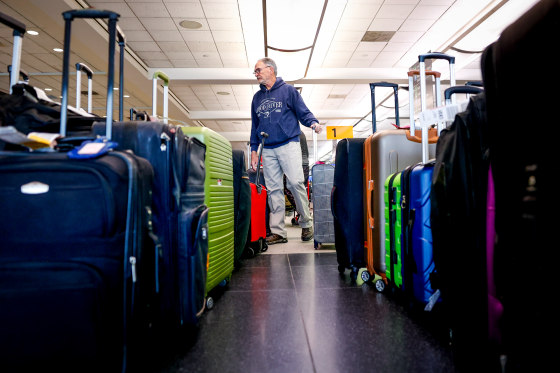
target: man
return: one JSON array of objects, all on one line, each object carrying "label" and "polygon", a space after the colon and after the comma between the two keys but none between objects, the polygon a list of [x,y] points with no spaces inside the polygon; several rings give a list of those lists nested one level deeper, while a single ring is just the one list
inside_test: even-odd
[{"label": "man", "polygon": [[257,151],[261,138],[261,132],[268,133],[262,154],[263,171],[268,193],[270,213],[270,225],[271,235],[266,238],[268,245],[287,242],[287,236],[285,228],[285,202],[283,180],[285,174],[288,186],[294,196],[297,211],[300,215],[299,223],[302,228],[301,240],[306,241],[313,239],[312,219],[310,214],[306,190],[304,184],[301,147],[299,143],[299,136],[301,132],[299,122],[308,127],[313,128],[317,134],[323,130],[318,121],[307,107],[298,91],[292,86],[285,83],[281,77],[277,77],[277,65],[271,58],[263,58],[256,62],[254,73],[260,85],[260,90],[254,95],[251,107],[252,124],[250,141],[251,149],[251,167],[255,169],[258,161]]}]

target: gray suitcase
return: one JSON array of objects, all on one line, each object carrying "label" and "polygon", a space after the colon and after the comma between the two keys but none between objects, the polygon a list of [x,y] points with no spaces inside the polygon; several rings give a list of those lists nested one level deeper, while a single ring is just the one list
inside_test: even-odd
[{"label": "gray suitcase", "polygon": [[312,195],[313,211],[314,233],[314,249],[320,249],[322,243],[335,243],[334,220],[331,209],[331,194],[334,178],[334,166],[329,164],[314,164],[311,169],[312,177]]}]

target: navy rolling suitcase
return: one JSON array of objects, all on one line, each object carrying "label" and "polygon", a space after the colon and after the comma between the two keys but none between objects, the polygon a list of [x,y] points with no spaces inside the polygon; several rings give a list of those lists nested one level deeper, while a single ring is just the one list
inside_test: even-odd
[{"label": "navy rolling suitcase", "polygon": [[[151,280],[146,274],[153,256],[153,243],[149,237],[151,196],[153,169],[147,161],[128,153],[108,150],[113,144],[109,138],[102,142],[91,143],[67,153],[60,151],[43,153],[31,152],[0,152],[0,287],[0,366],[22,371],[33,369],[64,371],[99,371],[112,372],[125,371],[131,356],[142,339],[148,322],[145,291]],[[63,76],[63,114],[67,103],[70,47],[70,24],[74,18],[109,18],[109,69],[107,89],[112,93],[114,72],[113,63],[118,14],[105,11],[82,10],[63,13],[66,23]],[[107,114],[112,113],[112,100],[108,101]],[[97,146],[103,147],[102,151],[90,151]],[[64,137],[65,122],[63,118],[61,130]],[[113,123],[108,116],[107,127]]]},{"label": "navy rolling suitcase", "polygon": [[[148,160],[154,169],[153,204],[152,208],[153,226],[157,247],[153,271],[154,281],[153,292],[154,326],[158,332],[174,331],[186,326],[196,325],[199,317],[204,309],[204,298],[206,279],[206,266],[208,250],[207,231],[207,221],[208,209],[204,202],[205,156],[206,146],[196,138],[186,136],[180,127],[152,121],[115,122],[112,127],[112,139],[118,143],[117,149],[130,150],[135,154]],[[93,126],[94,134],[105,135],[105,126],[98,123]],[[166,75],[158,71],[154,76],[154,81],[160,78],[167,82]],[[158,94],[155,88],[152,95]],[[168,101],[164,101],[165,108]]]},{"label": "navy rolling suitcase", "polygon": [[336,151],[334,177],[331,200],[331,208],[334,218],[335,242],[339,272],[344,272],[347,268],[351,269],[351,278],[355,280],[359,269],[365,266],[364,235],[363,166],[363,156],[364,138],[343,139],[337,144]]},{"label": "navy rolling suitcase", "polygon": [[238,268],[240,260],[243,255],[247,243],[251,218],[251,190],[249,177],[247,171],[245,152],[241,150],[234,149],[232,152],[233,167],[234,187],[234,220],[235,218],[234,245],[235,250],[234,257],[234,264]]}]

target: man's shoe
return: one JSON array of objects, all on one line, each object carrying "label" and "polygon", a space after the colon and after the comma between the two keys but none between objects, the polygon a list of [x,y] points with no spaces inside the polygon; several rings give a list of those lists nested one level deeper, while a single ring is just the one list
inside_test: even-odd
[{"label": "man's shoe", "polygon": [[309,228],[302,228],[302,232],[301,237],[302,241],[308,241],[312,239],[313,237],[313,228],[311,227]]},{"label": "man's shoe", "polygon": [[287,238],[281,236],[277,234],[273,234],[271,235],[266,237],[266,243],[269,245],[271,245],[279,243],[285,243],[288,241]]}]

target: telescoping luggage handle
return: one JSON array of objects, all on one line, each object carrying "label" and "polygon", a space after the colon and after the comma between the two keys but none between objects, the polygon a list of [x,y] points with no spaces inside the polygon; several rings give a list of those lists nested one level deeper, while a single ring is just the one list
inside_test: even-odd
[{"label": "telescoping luggage handle", "polygon": [[262,138],[261,145],[260,149],[258,153],[258,159],[256,173],[256,183],[257,191],[260,195],[262,187],[260,183],[260,166],[262,153],[264,146],[265,139],[269,136],[266,132],[261,132],[260,134]]},{"label": "telescoping luggage handle", "polygon": [[87,102],[87,112],[91,114],[92,108],[92,87],[93,71],[86,65],[82,63],[76,63],[76,70],[77,75],[76,84],[76,109],[80,110],[81,104],[81,72],[86,73],[88,79]]},{"label": "telescoping luggage handle", "polygon": [[452,103],[452,98],[454,94],[477,94],[483,92],[483,89],[479,88],[475,86],[470,86],[467,85],[463,86],[453,86],[448,88],[444,91],[444,95],[445,101],[447,105]]},{"label": "telescoping luggage handle", "polygon": [[112,133],[113,109],[113,93],[115,69],[114,67],[115,43],[118,36],[118,42],[121,49],[120,93],[120,97],[121,108],[118,116],[122,117],[122,105],[123,85],[124,79],[122,74],[125,38],[123,34],[117,25],[117,21],[120,16],[119,14],[111,11],[91,9],[84,9],[82,10],[72,10],[63,12],[63,17],[65,21],[64,47],[63,66],[61,115],[60,132],[61,136],[66,136],[67,128],[68,89],[69,81],[69,69],[71,34],[71,22],[76,18],[107,18],[109,34],[108,61],[107,98],[106,129],[106,138],[111,141]]},{"label": "telescoping luggage handle", "polygon": [[160,79],[164,82],[163,89],[163,123],[168,124],[168,93],[169,77],[164,73],[160,71],[156,71],[153,75],[153,79],[152,102],[152,114],[155,118],[157,115],[157,80]]},{"label": "telescoping luggage handle", "polygon": [[393,93],[395,105],[395,113],[396,127],[400,127],[399,113],[398,94],[398,84],[386,82],[376,82],[374,83],[370,83],[371,94],[372,112],[372,133],[376,133],[376,116],[375,93],[375,87],[386,87],[393,88]]},{"label": "telescoping luggage handle", "polygon": [[22,47],[23,37],[26,31],[26,26],[22,23],[15,19],[3,13],[0,13],[0,22],[5,25],[13,29],[13,34],[14,38],[13,43],[13,49],[10,80],[10,94],[12,91],[12,86],[17,84],[20,75],[20,71],[21,53]]},{"label": "telescoping luggage handle", "polygon": [[[450,81],[450,86],[456,86],[455,73],[455,57],[453,56],[442,53],[429,53],[427,54],[419,55],[420,79],[421,112],[426,111],[426,72],[425,61],[428,59],[444,59],[448,61],[450,73],[449,77]],[[429,157],[428,140],[428,129],[426,126],[422,126],[422,162],[426,163]],[[438,135],[441,130],[442,123],[438,123]],[[440,89],[436,89],[436,97],[440,96]],[[414,120],[414,117],[411,117],[411,124]],[[451,97],[454,104],[455,97]],[[436,104],[440,107],[440,101]]]}]

